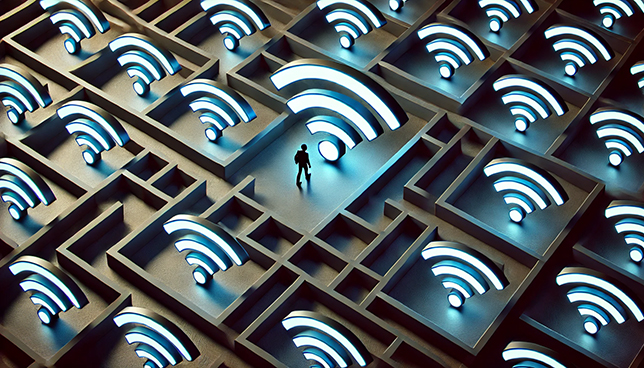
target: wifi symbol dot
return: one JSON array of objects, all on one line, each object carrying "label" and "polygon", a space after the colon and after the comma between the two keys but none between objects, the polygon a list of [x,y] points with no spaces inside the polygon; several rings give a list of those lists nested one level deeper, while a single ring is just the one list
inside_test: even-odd
[{"label": "wifi symbol dot", "polygon": [[23,274],[30,274],[19,283],[23,291],[30,294],[30,298],[33,304],[40,307],[37,314],[42,323],[48,325],[54,322],[57,318],[60,312],[64,312],[73,307],[80,309],[89,303],[88,299],[83,292],[73,280],[66,274],[58,268],[49,262],[40,258],[33,256],[21,256],[8,267],[13,275]]},{"label": "wifi symbol dot", "polygon": [[543,210],[554,202],[559,206],[563,205],[568,199],[566,192],[556,179],[546,171],[536,166],[518,159],[508,158],[501,158],[490,161],[484,168],[484,174],[489,177],[500,174],[504,176],[494,182],[494,187],[497,192],[505,192],[503,198],[506,204],[511,205],[508,213],[510,220],[516,223],[522,222],[526,215],[533,212],[537,207]]},{"label": "wifi symbol dot", "polygon": [[17,221],[23,219],[27,212],[27,208],[33,208],[41,202],[46,206],[53,202],[56,198],[50,188],[40,176],[28,166],[17,160],[10,158],[0,158],[0,197],[2,201],[9,204],[8,211],[12,218]]},{"label": "wifi symbol dot", "polygon": [[565,74],[570,77],[575,76],[579,69],[583,67],[587,64],[594,64],[599,60],[598,52],[605,61],[611,60],[614,55],[612,50],[605,40],[595,33],[582,27],[578,27],[559,25],[553,25],[547,29],[544,33],[546,39],[557,38],[562,38],[553,43],[553,49],[560,54],[560,58],[566,63],[564,69]]},{"label": "wifi symbol dot", "polygon": [[605,145],[609,151],[608,160],[610,164],[615,167],[619,167],[623,162],[625,157],[630,157],[635,150],[640,154],[644,151],[644,118],[636,114],[621,109],[613,108],[598,108],[590,117],[590,123],[596,127],[596,132],[598,137],[605,142]]},{"label": "wifi symbol dot", "polygon": [[4,63],[0,65],[0,99],[3,105],[7,107],[7,116],[13,124],[18,124],[23,121],[26,111],[32,112],[36,110],[39,106],[43,108],[51,104],[52,100],[46,88],[32,75],[27,71],[19,67]]},{"label": "wifi symbol dot", "polygon": [[518,18],[522,15],[523,9],[529,14],[531,14],[538,9],[537,5],[531,0],[522,0],[518,1],[512,0],[479,0],[479,6],[486,11],[486,14],[490,20],[489,21],[489,27],[491,32],[499,32],[505,22],[507,22],[512,18]]},{"label": "wifi symbol dot", "polygon": [[[623,16],[631,17],[634,13],[634,9],[629,0],[593,0],[594,6],[599,8],[600,13],[603,15],[602,24],[605,28],[612,28],[616,20],[621,18]],[[635,0],[635,1],[642,12],[644,12],[644,3],[640,0]]]},{"label": "wifi symbol dot", "polygon": [[629,254],[632,261],[638,263],[644,259],[644,205],[635,201],[619,200],[613,200],[605,210],[605,216],[607,219],[614,218],[618,220],[615,225],[615,229],[619,234],[623,235],[625,243],[631,247]]},{"label": "wifi symbol dot", "polygon": [[486,59],[489,55],[488,50],[476,36],[464,28],[459,26],[440,23],[433,23],[427,25],[420,29],[417,33],[421,40],[430,39],[431,41],[426,44],[427,52],[435,54],[435,59],[439,66],[439,73],[442,78],[449,79],[453,76],[456,70],[463,65],[468,65],[472,63],[475,57],[482,61]]},{"label": "wifi symbol dot", "polygon": [[261,9],[251,2],[244,0],[201,0],[201,6],[205,12],[213,13],[210,19],[214,26],[219,26],[219,31],[224,37],[223,42],[225,47],[230,51],[234,51],[239,45],[239,41],[245,36],[253,35],[257,30],[261,31],[267,28],[271,25],[268,19]]},{"label": "wifi symbol dot", "polygon": [[376,7],[368,1],[358,0],[318,0],[317,5],[320,10],[333,9],[325,15],[327,22],[333,25],[337,33],[340,35],[339,40],[341,46],[346,49],[350,49],[358,38],[371,32],[373,28],[379,28],[386,24],[386,19]]},{"label": "wifi symbol dot", "polygon": [[89,0],[41,0],[40,4],[43,9],[52,13],[50,19],[53,24],[58,26],[59,30],[63,35],[67,35],[67,39],[64,42],[64,46],[69,54],[76,54],[81,49],[80,45],[81,39],[88,39],[94,36],[97,30],[101,33],[105,33],[110,29],[110,25],[101,11]]}]

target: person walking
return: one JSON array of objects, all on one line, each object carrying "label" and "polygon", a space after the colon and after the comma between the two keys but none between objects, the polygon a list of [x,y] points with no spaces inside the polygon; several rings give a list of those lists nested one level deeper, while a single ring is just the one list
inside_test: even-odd
[{"label": "person walking", "polygon": [[311,175],[308,170],[311,166],[309,159],[308,153],[306,152],[307,148],[306,144],[301,144],[301,150],[298,150],[294,158],[296,163],[299,167],[297,176],[296,181],[296,185],[301,188],[302,183],[300,180],[302,172],[304,169],[306,180],[310,180]]}]

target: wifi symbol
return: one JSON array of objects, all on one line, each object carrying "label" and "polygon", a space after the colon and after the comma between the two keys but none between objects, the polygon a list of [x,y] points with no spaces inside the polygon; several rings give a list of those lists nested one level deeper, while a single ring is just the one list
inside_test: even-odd
[{"label": "wifi symbol", "polygon": [[629,252],[630,258],[637,263],[641,262],[644,257],[644,205],[638,202],[623,200],[613,200],[605,211],[605,218],[616,218],[620,220],[615,224],[616,233],[623,234],[625,242],[632,247]]},{"label": "wifi symbol", "polygon": [[313,362],[311,367],[347,367],[355,363],[362,367],[372,362],[373,358],[358,337],[341,324],[330,318],[315,312],[299,310],[292,312],[282,320],[282,325],[293,336],[293,341],[296,347],[303,348],[303,354],[306,359]]},{"label": "wifi symbol", "polygon": [[29,292],[31,301],[35,305],[39,307],[37,314],[42,323],[48,325],[56,320],[60,312],[64,312],[73,307],[80,309],[89,303],[88,299],[76,283],[66,274],[58,268],[49,262],[40,258],[26,255],[28,256],[22,256],[12,263],[9,267],[10,272],[14,275],[25,273],[30,274],[19,283],[24,292]]},{"label": "wifi symbol", "polygon": [[478,38],[471,32],[460,26],[441,23],[433,23],[425,26],[417,32],[420,39],[424,41],[427,37],[433,40],[425,45],[429,53],[435,53],[435,59],[439,66],[439,72],[442,78],[446,79],[450,79],[458,68],[463,65],[470,65],[474,60],[473,54],[481,61],[485,60],[489,55],[488,50]]},{"label": "wifi symbol", "polygon": [[271,25],[268,19],[261,9],[251,2],[244,0],[201,0],[201,7],[207,12],[214,10],[214,14],[210,19],[213,25],[219,25],[219,30],[221,34],[225,36],[223,42],[225,47],[231,51],[235,50],[239,45],[239,40],[245,36],[249,36],[255,33],[258,29],[260,32]]},{"label": "wifi symbol", "polygon": [[343,48],[348,49],[352,47],[355,42],[360,36],[368,34],[374,27],[379,28],[387,23],[386,19],[378,9],[368,1],[358,0],[318,0],[317,5],[320,10],[324,10],[328,8],[333,9],[325,15],[328,23],[333,25],[337,33],[340,35],[339,42]]},{"label": "wifi symbol", "polygon": [[256,114],[248,102],[232,88],[207,79],[196,79],[185,85],[180,88],[181,94],[185,97],[193,94],[205,96],[192,101],[189,105],[193,112],[204,111],[199,118],[202,123],[208,125],[205,131],[205,134],[209,141],[215,142],[221,136],[224,129],[229,126],[234,126],[241,120],[247,123],[256,118]]},{"label": "wifi symbol", "polygon": [[237,240],[221,227],[203,218],[197,216],[181,214],[173,217],[163,224],[164,230],[169,234],[179,231],[185,231],[190,232],[175,241],[175,248],[180,252],[189,251],[185,257],[187,264],[196,266],[193,272],[193,278],[200,285],[206,284],[218,270],[225,271],[234,264],[241,266],[249,260],[249,255]]},{"label": "wifi symbol", "polygon": [[124,335],[128,344],[136,344],[135,352],[138,357],[146,359],[143,368],[164,368],[170,365],[174,366],[183,360],[192,361],[200,355],[199,350],[185,333],[176,325],[164,317],[148,309],[130,306],[125,308],[112,319],[119,328],[127,324],[135,325]]},{"label": "wifi symbol", "polygon": [[503,197],[506,204],[510,205],[509,216],[510,220],[519,224],[527,215],[535,210],[535,206],[543,210],[553,201],[559,206],[563,205],[568,199],[566,192],[556,179],[546,171],[536,166],[518,159],[508,158],[492,159],[484,168],[484,172],[487,177],[500,174],[506,175],[494,182],[494,187],[497,192],[508,192]]},{"label": "wifi symbol", "polygon": [[475,291],[482,295],[490,289],[490,282],[498,290],[503,290],[509,283],[500,267],[483,254],[461,243],[448,241],[431,241],[421,252],[423,259],[435,262],[431,269],[435,277],[442,277],[442,286],[449,291],[447,298],[450,305],[455,308],[460,308],[466,300],[473,296]]},{"label": "wifi symbol", "polygon": [[584,326],[585,331],[592,335],[596,334],[602,326],[606,326],[612,319],[619,324],[624,323],[628,316],[627,309],[640,323],[644,318],[639,303],[634,300],[625,292],[625,288],[618,286],[615,281],[611,281],[604,275],[591,269],[580,267],[566,267],[557,275],[556,282],[559,286],[574,284],[580,285],[569,290],[566,295],[571,303],[580,303],[577,308],[581,316],[585,317]]},{"label": "wifi symbol", "polygon": [[[643,72],[644,72],[644,61],[640,61],[636,63],[630,68],[630,73],[635,76]],[[644,78],[640,78],[638,81],[638,88],[642,89],[644,86]]]},{"label": "wifi symbol", "polygon": [[[634,13],[634,9],[628,0],[593,0],[594,6],[599,7],[600,12],[603,16],[602,21],[603,26],[609,29],[613,26],[616,20],[621,18],[624,15],[631,17]],[[641,0],[635,0],[641,11],[644,12],[644,2]]]},{"label": "wifi symbol", "polygon": [[612,166],[617,167],[623,162],[624,156],[631,156],[634,150],[641,154],[644,150],[644,118],[638,115],[616,108],[599,108],[589,118],[591,124],[597,126],[596,131],[598,137],[606,142],[605,144],[609,151],[608,160]]},{"label": "wifi symbol", "polygon": [[60,119],[67,122],[66,129],[70,134],[76,134],[75,140],[79,147],[86,147],[82,152],[82,156],[85,162],[89,165],[93,165],[101,160],[101,152],[111,150],[115,145],[122,146],[130,140],[129,136],[123,127],[113,116],[103,109],[93,104],[83,101],[73,101],[67,103],[56,111]]},{"label": "wifi symbol", "polygon": [[598,59],[597,52],[606,61],[610,60],[614,55],[612,50],[602,38],[594,32],[578,27],[558,25],[553,25],[544,32],[546,40],[555,37],[564,37],[553,43],[553,49],[560,54],[560,58],[566,63],[564,70],[565,74],[572,77],[576,74],[579,69],[583,67],[588,63],[595,64]]},{"label": "wifi symbol", "polygon": [[547,85],[542,83],[535,79],[519,75],[506,75],[496,80],[493,85],[494,90],[498,91],[502,89],[510,89],[511,91],[502,96],[502,103],[510,106],[510,111],[515,117],[515,129],[520,132],[525,132],[529,127],[539,117],[545,120],[550,116],[553,110],[559,117],[568,111],[567,106],[559,94]]},{"label": "wifi symbol", "polygon": [[544,368],[548,367],[555,368],[567,368],[564,364],[561,363],[563,357],[552,350],[534,343],[518,341],[511,341],[505,348],[502,353],[502,356],[505,361],[513,361],[520,360],[517,364],[513,365],[513,368]]},{"label": "wifi symbol", "polygon": [[173,75],[182,69],[178,62],[170,52],[156,46],[150,38],[139,34],[129,33],[112,40],[109,44],[110,51],[122,53],[117,58],[118,63],[123,67],[128,65],[127,73],[130,78],[137,78],[133,85],[134,91],[140,96],[145,96],[149,92],[151,83],[155,80],[160,80],[165,77],[166,73]]},{"label": "wifi symbol", "polygon": [[69,54],[76,54],[80,49],[80,43],[82,39],[89,39],[95,35],[97,29],[100,33],[104,33],[110,29],[110,25],[100,10],[90,0],[41,0],[40,4],[43,9],[53,14],[49,17],[53,24],[58,26],[60,33],[67,36],[64,42],[64,46]]},{"label": "wifi symbol", "polygon": [[[378,137],[383,131],[376,115],[392,130],[396,130],[408,120],[406,113],[389,92],[376,82],[364,74],[346,65],[331,61],[315,59],[302,59],[288,63],[269,77],[278,90],[297,82],[309,80],[331,82],[354,93],[374,111],[375,115],[361,103],[343,93],[315,88],[306,90],[294,96],[287,101],[287,105],[295,114],[312,109],[324,109],[335,115],[317,115],[308,121],[307,126],[311,134],[324,133],[332,137],[319,143],[318,150],[322,157],[329,161],[336,161],[345,153],[346,147],[353,148],[362,140],[360,133],[369,141]],[[359,133],[351,126],[353,125],[361,132]],[[336,113],[340,118],[335,117]]]},{"label": "wifi symbol", "polygon": [[505,22],[509,21],[511,16],[516,19],[520,17],[522,13],[522,6],[528,14],[532,14],[534,11],[538,10],[538,6],[531,0],[520,0],[519,2],[512,0],[479,0],[479,5],[482,9],[486,9],[486,13],[489,19],[489,27],[491,32],[499,32]]},{"label": "wifi symbol", "polygon": [[13,124],[19,124],[24,118],[25,111],[34,112],[39,106],[44,108],[53,102],[46,88],[32,75],[27,71],[19,67],[4,63],[0,65],[0,97],[2,104],[7,107],[7,116]]},{"label": "wifi symbol", "polygon": [[0,197],[2,201],[9,204],[8,211],[12,218],[17,221],[22,219],[27,214],[27,208],[33,208],[41,202],[46,206],[53,202],[56,198],[50,188],[40,176],[28,166],[17,160],[5,157],[0,159]]}]

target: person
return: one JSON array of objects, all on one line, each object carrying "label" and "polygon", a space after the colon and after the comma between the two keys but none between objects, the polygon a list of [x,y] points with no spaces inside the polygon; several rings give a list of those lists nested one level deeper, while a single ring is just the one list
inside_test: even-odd
[{"label": "person", "polygon": [[302,172],[304,169],[306,180],[310,180],[311,174],[307,171],[311,166],[309,159],[308,153],[306,152],[307,148],[307,144],[301,144],[301,150],[298,150],[294,158],[296,163],[299,167],[297,176],[296,181],[296,185],[300,188],[302,183],[300,180]]}]

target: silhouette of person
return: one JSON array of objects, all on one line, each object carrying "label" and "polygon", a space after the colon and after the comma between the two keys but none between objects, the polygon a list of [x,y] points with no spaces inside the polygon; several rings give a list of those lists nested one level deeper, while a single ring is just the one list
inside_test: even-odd
[{"label": "silhouette of person", "polygon": [[298,150],[294,158],[296,163],[299,167],[297,176],[296,181],[296,185],[300,188],[302,183],[300,180],[302,172],[304,169],[306,180],[310,180],[311,174],[309,174],[308,170],[311,166],[309,159],[308,153],[306,152],[307,148],[307,144],[301,144],[301,150]]}]

